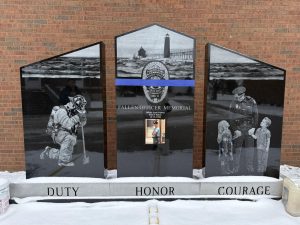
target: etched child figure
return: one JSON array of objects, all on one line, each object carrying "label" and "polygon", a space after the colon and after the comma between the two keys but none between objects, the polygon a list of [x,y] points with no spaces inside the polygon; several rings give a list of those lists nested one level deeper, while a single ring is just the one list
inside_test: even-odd
[{"label": "etched child figure", "polygon": [[218,134],[217,141],[219,145],[219,158],[221,165],[221,173],[225,175],[227,175],[233,173],[232,169],[233,157],[233,145],[232,140],[233,140],[231,132],[229,129],[230,125],[229,124],[226,120],[223,120],[218,123]]},{"label": "etched child figure", "polygon": [[255,133],[250,135],[255,139],[257,139],[257,172],[262,173],[264,173],[266,170],[267,166],[269,149],[270,145],[271,133],[269,129],[267,128],[271,125],[271,121],[268,117],[264,117],[260,124],[260,128],[258,128]]}]

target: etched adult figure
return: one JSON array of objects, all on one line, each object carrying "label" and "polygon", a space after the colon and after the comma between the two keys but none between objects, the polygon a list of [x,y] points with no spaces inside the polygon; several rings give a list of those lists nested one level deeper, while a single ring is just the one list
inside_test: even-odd
[{"label": "etched adult figure", "polygon": [[73,97],[69,97],[69,101],[67,104],[60,106],[54,106],[51,113],[48,123],[46,132],[51,136],[54,143],[60,145],[60,149],[54,148],[47,146],[44,151],[40,155],[40,159],[48,158],[58,160],[58,166],[74,166],[74,162],[72,162],[72,156],[74,147],[77,142],[77,131],[78,127],[85,126],[87,120],[85,106],[87,102],[82,95],[77,95]]},{"label": "etched adult figure", "polygon": [[254,132],[258,122],[258,111],[256,101],[251,97],[245,95],[246,89],[244,86],[239,86],[232,91],[234,98],[231,103],[229,109],[231,113],[230,125],[233,132],[234,146],[234,172],[237,173],[240,171],[241,160],[244,158],[247,172],[251,174],[255,171],[256,163],[256,149],[254,146],[254,138],[250,135]]}]

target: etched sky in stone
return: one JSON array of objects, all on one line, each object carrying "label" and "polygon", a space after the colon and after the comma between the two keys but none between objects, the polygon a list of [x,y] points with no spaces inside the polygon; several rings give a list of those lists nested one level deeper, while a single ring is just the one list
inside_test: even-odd
[{"label": "etched sky in stone", "polygon": [[234,53],[228,50],[211,45],[210,48],[210,63],[258,63],[258,62]]},{"label": "etched sky in stone", "polygon": [[188,49],[194,49],[194,41],[193,39],[165,28],[155,25],[121,36],[117,38],[117,53],[118,57],[131,57],[135,54],[136,55],[141,46],[146,50],[147,54],[163,54],[165,38],[166,34],[169,34],[170,38],[170,46],[171,50]]}]

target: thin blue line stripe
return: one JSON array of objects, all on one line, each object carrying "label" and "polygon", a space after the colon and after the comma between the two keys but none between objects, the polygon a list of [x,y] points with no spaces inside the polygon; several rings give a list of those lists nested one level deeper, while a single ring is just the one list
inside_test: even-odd
[{"label": "thin blue line stripe", "polygon": [[179,86],[183,87],[188,86],[194,87],[195,85],[195,81],[193,80],[155,80],[137,79],[116,79],[115,83],[117,87],[118,86]]}]

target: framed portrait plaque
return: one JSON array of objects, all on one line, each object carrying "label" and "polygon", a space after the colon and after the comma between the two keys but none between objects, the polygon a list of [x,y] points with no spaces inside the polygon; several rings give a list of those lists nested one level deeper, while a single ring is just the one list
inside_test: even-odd
[{"label": "framed portrait plaque", "polygon": [[118,176],[192,176],[193,119],[194,95],[194,75],[195,39],[179,32],[155,24],[120,35],[115,38],[116,44],[116,78],[117,100],[117,144]]},{"label": "framed portrait plaque", "polygon": [[103,44],[100,42],[70,52],[24,66],[20,69],[21,79],[25,153],[27,178],[45,176],[84,177],[104,177],[103,148],[103,120],[102,79],[100,54]]},{"label": "framed portrait plaque", "polygon": [[206,87],[207,96],[206,101],[205,169],[206,177],[215,176],[253,175],[262,176],[279,177],[280,158],[285,82],[285,70],[246,56],[234,51],[212,44],[208,44],[207,48],[208,58],[208,73]]}]

